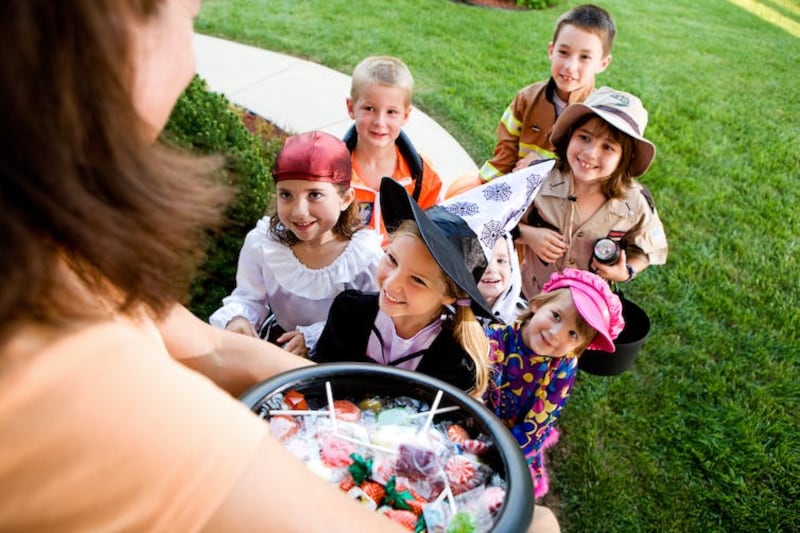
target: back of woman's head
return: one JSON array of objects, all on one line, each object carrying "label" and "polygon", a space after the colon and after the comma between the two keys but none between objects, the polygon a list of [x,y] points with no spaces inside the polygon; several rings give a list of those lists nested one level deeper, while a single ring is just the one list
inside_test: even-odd
[{"label": "back of woman's head", "polygon": [[3,205],[0,215],[3,250],[0,272],[5,287],[0,296],[0,338],[19,320],[49,321],[97,316],[95,311],[71,302],[56,274],[66,264],[88,289],[122,312],[141,302],[156,312],[162,312],[177,298],[183,298],[201,249],[197,244],[205,228],[211,227],[229,196],[222,188],[211,187],[207,178],[213,163],[173,152],[155,143],[133,105],[133,55],[136,46],[134,24],[158,15],[162,0],[78,0],[70,1],[28,0],[4,3],[0,15],[0,113],[5,123],[0,132],[0,183]]}]

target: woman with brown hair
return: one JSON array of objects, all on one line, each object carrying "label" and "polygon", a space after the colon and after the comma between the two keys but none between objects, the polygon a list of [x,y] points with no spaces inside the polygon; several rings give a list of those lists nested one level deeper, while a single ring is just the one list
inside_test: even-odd
[{"label": "woman with brown hair", "polygon": [[269,435],[269,426],[232,397],[269,374],[310,363],[259,340],[213,328],[182,307],[204,231],[214,227],[230,194],[210,179],[216,163],[173,152],[156,141],[176,99],[193,75],[192,22],[200,7],[199,0],[30,0],[4,3],[0,13],[0,110],[5,124],[0,133],[0,244],[0,272],[5,283],[0,295],[0,484],[5,488],[0,503],[0,531],[97,530],[193,531],[197,530],[392,531],[391,522],[350,502],[337,488],[317,478]]}]

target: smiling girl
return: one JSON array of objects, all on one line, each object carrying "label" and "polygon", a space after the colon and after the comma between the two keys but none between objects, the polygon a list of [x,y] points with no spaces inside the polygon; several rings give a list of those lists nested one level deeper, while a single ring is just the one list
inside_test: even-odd
[{"label": "smiling girl", "polygon": [[537,499],[548,491],[548,482],[543,460],[543,450],[558,439],[554,425],[570,394],[578,369],[578,357],[587,348],[615,352],[614,340],[624,327],[621,302],[604,281],[592,273],[575,269],[566,269],[561,273],[555,273],[545,285],[542,292],[530,300],[530,309],[511,325],[491,325],[486,329],[490,340],[490,355],[493,365],[489,387],[484,398],[488,407],[503,421],[517,440],[525,454],[534,483],[534,494]]},{"label": "smiling girl", "polygon": [[486,258],[475,234],[462,219],[439,206],[423,211],[409,196],[403,187],[390,178],[383,178],[380,189],[380,199],[384,222],[390,231],[390,243],[378,268],[379,292],[345,291],[333,301],[327,323],[318,343],[314,360],[318,362],[347,361],[372,362],[421,372],[443,380],[479,396],[485,389],[488,376],[488,342],[476,315],[491,317],[491,311],[475,285],[486,266]]},{"label": "smiling girl", "polygon": [[247,236],[241,251],[237,271],[237,285],[232,294],[223,300],[223,306],[210,316],[213,325],[247,335],[263,337],[298,355],[306,355],[315,347],[334,297],[345,289],[374,290],[376,286],[376,269],[382,255],[378,234],[362,226],[357,214],[351,180],[350,154],[342,141],[324,132],[313,131],[288,138],[276,161],[273,174],[276,184],[276,215],[263,218]]},{"label": "smiling girl", "polygon": [[[523,293],[527,298],[537,295],[552,273],[569,267],[593,271],[608,281],[629,281],[649,265],[666,263],[668,248],[664,230],[651,195],[636,179],[646,172],[655,155],[655,146],[643,137],[648,115],[640,100],[632,94],[604,87],[595,92],[584,102],[570,105],[555,122],[551,138],[559,158],[556,168],[551,172],[519,227],[524,250],[522,267]],[[593,258],[594,243],[600,238],[609,238],[622,248],[615,262],[603,263]]]}]

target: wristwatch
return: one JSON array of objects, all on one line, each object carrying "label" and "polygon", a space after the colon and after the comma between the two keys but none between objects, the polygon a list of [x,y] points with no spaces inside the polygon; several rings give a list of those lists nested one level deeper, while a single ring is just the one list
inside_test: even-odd
[{"label": "wristwatch", "polygon": [[629,281],[628,282],[632,280],[636,277],[636,273],[637,274],[635,270],[631,265],[626,263],[626,267],[628,274],[628,279],[625,281]]}]

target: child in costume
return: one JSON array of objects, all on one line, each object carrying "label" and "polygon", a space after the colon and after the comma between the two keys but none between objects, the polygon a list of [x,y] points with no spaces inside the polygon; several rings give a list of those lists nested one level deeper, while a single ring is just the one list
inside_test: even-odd
[{"label": "child in costume", "polygon": [[604,280],[592,273],[575,269],[566,269],[559,273],[554,273],[538,295],[531,299],[529,310],[511,325],[490,325],[487,329],[493,366],[489,386],[484,398],[486,404],[505,424],[518,441],[527,460],[534,483],[534,495],[538,499],[548,491],[548,480],[544,465],[544,449],[556,443],[558,435],[554,425],[570,394],[578,368],[578,357],[587,348],[615,352],[614,340],[624,327],[621,302]]},{"label": "child in costume", "polygon": [[513,322],[526,308],[526,302],[521,297],[521,279],[519,259],[510,233],[505,232],[497,240],[487,267],[477,287],[490,306],[497,321],[504,323]]},{"label": "child in costume", "polygon": [[550,139],[551,128],[567,105],[585,100],[595,89],[595,77],[606,69],[612,60],[611,52],[616,32],[616,26],[610,14],[598,6],[587,4],[575,7],[560,16],[556,22],[552,39],[547,48],[551,66],[549,79],[536,82],[519,90],[503,114],[497,128],[497,141],[492,158],[484,163],[477,175],[467,175],[460,177],[451,184],[447,192],[449,196],[523,167],[538,159],[554,158],[554,147]]},{"label": "child in costume", "polygon": [[373,290],[377,288],[376,272],[382,253],[377,233],[363,227],[358,217],[351,181],[350,154],[342,141],[324,132],[313,131],[288,138],[278,156],[273,171],[276,188],[276,214],[264,217],[247,235],[239,257],[236,287],[209,319],[212,325],[252,336],[262,336],[299,355],[305,355],[315,347],[334,297],[345,289]]},{"label": "child in costume", "polygon": [[522,281],[519,261],[511,233],[533,201],[542,184],[555,165],[555,160],[537,161],[538,162],[447,199],[439,205],[466,221],[477,236],[486,256],[488,265],[478,282],[478,288],[491,308],[493,316],[491,320],[485,320],[485,325],[491,322],[512,323],[527,307],[527,302],[521,298]]},{"label": "child in costume", "polygon": [[[635,179],[646,172],[655,155],[655,146],[644,137],[648,114],[638,97],[628,93],[604,87],[594,92],[585,102],[569,105],[553,126],[552,139],[559,158],[555,168],[542,186],[529,212],[519,226],[520,236],[517,242],[524,244],[522,268],[523,294],[529,298],[537,294],[553,272],[569,267],[592,271],[609,281],[628,282],[649,265],[665,263],[668,249],[666,237],[651,194]],[[620,249],[616,258],[610,257],[604,262],[595,257],[595,245],[599,238],[607,238]]]},{"label": "child in costume", "polygon": [[486,256],[475,234],[462,219],[440,206],[423,211],[400,184],[387,177],[381,183],[380,198],[383,219],[392,239],[378,268],[379,293],[349,290],[338,295],[331,306],[328,320],[317,344],[314,360],[318,362],[346,361],[371,362],[422,372],[452,384],[479,397],[485,389],[488,375],[488,343],[482,327],[476,316],[491,317],[491,311],[475,285],[486,266]]},{"label": "child in costume", "polygon": [[379,211],[380,203],[378,199],[381,178],[388,176],[399,182],[423,209],[433,206],[441,199],[442,181],[427,159],[418,152],[402,130],[409,118],[412,108],[413,78],[407,66],[399,58],[388,56],[371,56],[360,62],[352,73],[351,93],[346,103],[349,116],[356,122],[343,137],[352,154],[353,178],[352,182],[356,192],[356,200],[363,223],[383,234],[385,243],[386,234]]}]

